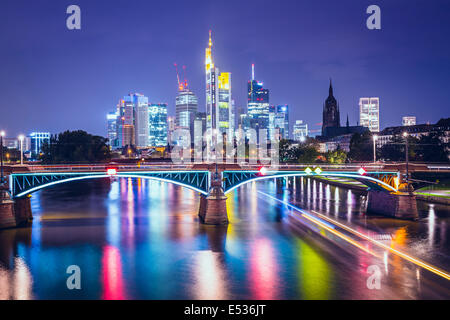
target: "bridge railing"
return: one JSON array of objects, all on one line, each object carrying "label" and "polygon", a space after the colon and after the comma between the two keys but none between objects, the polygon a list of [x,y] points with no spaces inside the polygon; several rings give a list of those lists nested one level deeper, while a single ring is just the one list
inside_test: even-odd
[{"label": "bridge railing", "polygon": [[110,164],[106,165],[71,165],[57,166],[53,165],[49,166],[28,166],[28,171],[31,172],[99,172],[106,171],[110,168],[115,168],[121,171],[131,171],[138,170],[136,171],[149,170],[186,170],[191,169],[191,166],[181,165],[155,164],[147,165],[125,165]]}]

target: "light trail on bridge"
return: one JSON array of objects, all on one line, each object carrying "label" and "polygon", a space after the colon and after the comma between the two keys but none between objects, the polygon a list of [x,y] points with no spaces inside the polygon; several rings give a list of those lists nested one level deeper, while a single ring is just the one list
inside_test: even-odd
[{"label": "light trail on bridge", "polygon": [[[364,247],[364,246],[345,235],[334,228],[330,228],[329,224],[333,224],[361,238],[370,242],[375,245],[400,257],[435,274],[448,280],[450,280],[450,274],[447,272],[430,264],[396,249],[390,247],[366,235],[320,213],[313,210],[311,211],[319,217],[316,217],[293,205],[286,201],[281,200],[266,193],[261,191],[256,192],[285,205],[294,210],[301,213],[308,220],[320,226],[344,240],[362,250],[378,258],[383,258],[374,252]],[[319,220],[319,218],[328,221],[326,222]]]}]

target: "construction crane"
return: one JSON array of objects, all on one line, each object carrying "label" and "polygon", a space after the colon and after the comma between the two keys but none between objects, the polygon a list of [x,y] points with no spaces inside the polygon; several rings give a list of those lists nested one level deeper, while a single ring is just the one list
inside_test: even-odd
[{"label": "construction crane", "polygon": [[187,89],[188,89],[188,85],[186,75],[186,66],[183,66],[183,72],[184,84],[184,88]]},{"label": "construction crane", "polygon": [[184,87],[183,83],[181,82],[180,81],[179,73],[178,71],[178,67],[176,63],[174,63],[174,64],[176,71],[177,77],[178,87],[179,91],[183,91]]}]

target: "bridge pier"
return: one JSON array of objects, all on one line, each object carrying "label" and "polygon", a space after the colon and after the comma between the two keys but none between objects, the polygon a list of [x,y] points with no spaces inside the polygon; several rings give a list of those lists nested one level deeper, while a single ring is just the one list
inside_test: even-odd
[{"label": "bridge pier", "polygon": [[7,228],[16,227],[16,221],[14,213],[14,202],[11,198],[9,194],[9,189],[5,186],[1,186],[0,184],[0,229]]},{"label": "bridge pier", "polygon": [[224,193],[220,180],[216,180],[211,182],[211,190],[207,196],[201,195],[200,198],[199,216],[202,223],[212,225],[221,225],[228,224],[227,208],[226,203],[227,198]]},{"label": "bridge pier", "polygon": [[4,186],[0,186],[0,229],[7,228],[11,228],[25,225],[32,219],[32,215],[30,197],[26,197],[13,200],[11,199],[8,188]]},{"label": "bridge pier", "polygon": [[17,226],[23,226],[27,224],[33,219],[32,214],[30,196],[26,196],[26,197],[15,199],[14,208],[16,223]]},{"label": "bridge pier", "polygon": [[404,219],[412,219],[414,220],[418,218],[418,214],[416,198],[414,194],[407,192],[391,192],[391,193],[383,191],[373,190],[369,190],[368,193],[367,213],[379,214],[395,218]]}]

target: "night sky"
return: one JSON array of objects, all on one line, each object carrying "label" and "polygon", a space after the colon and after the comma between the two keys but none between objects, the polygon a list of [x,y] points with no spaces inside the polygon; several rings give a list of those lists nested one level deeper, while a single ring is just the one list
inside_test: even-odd
[{"label": "night sky", "polygon": [[[131,92],[139,92],[148,96],[151,102],[166,102],[169,106],[169,113],[173,115],[177,86],[174,62],[186,66],[190,88],[199,96],[201,112],[205,107],[204,51],[208,41],[208,30],[212,29],[215,61],[220,70],[232,73],[232,91],[237,107],[246,105],[247,82],[251,75],[251,63],[256,64],[256,76],[270,91],[270,104],[289,104],[291,125],[297,119],[305,120],[312,129],[320,129],[323,103],[328,94],[329,77],[333,79],[335,95],[341,106],[341,125],[348,114],[352,125],[359,119],[358,98],[364,96],[380,96],[381,127],[400,125],[402,115],[416,115],[418,123],[435,122],[443,117],[449,117],[450,71],[450,1],[446,0],[344,0],[240,1],[102,0],[2,0],[0,7],[0,90],[1,96],[0,129],[4,129],[9,137],[33,131],[57,132],[80,129],[106,137],[106,112],[114,111],[119,98]],[[80,5],[82,13],[82,30],[71,31],[66,28],[66,8],[72,4]],[[381,6],[382,30],[367,30],[366,25],[366,8],[372,4]]]}]

